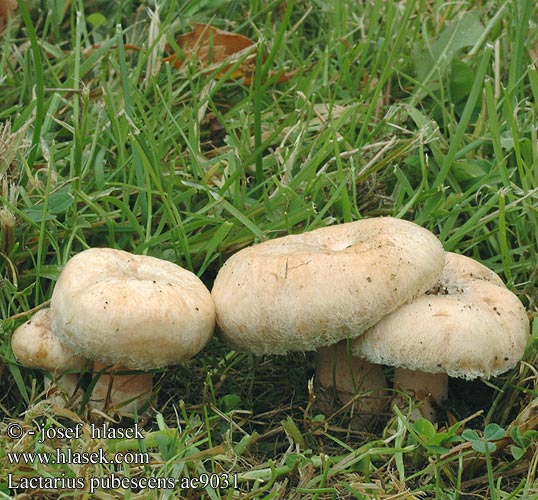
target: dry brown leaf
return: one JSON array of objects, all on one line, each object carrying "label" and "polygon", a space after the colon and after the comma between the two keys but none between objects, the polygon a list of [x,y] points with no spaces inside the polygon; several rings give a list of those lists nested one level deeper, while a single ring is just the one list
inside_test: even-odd
[{"label": "dry brown leaf", "polygon": [[8,15],[14,11],[17,7],[18,5],[16,0],[0,0],[0,26],[1,28],[3,24],[5,19],[7,19]]},{"label": "dry brown leaf", "polygon": [[[193,24],[193,31],[179,36],[176,41],[183,52],[182,56],[173,53],[163,61],[171,63],[177,68],[181,67],[185,61],[196,59],[201,67],[205,69],[213,65],[219,65],[255,45],[253,41],[242,35],[221,30],[206,24]],[[255,66],[256,53],[254,49],[244,60],[238,68],[231,74],[231,78],[251,77]],[[218,72],[217,78],[221,77],[233,65],[233,61]],[[172,49],[168,46],[167,51],[171,53]]]},{"label": "dry brown leaf", "polygon": [[[248,54],[237,68],[230,75],[231,80],[244,78],[243,83],[249,86],[254,76],[256,57],[255,42],[242,35],[221,30],[206,24],[193,24],[193,31],[179,36],[176,41],[183,54],[175,54],[170,46],[166,46],[166,51],[172,54],[163,60],[174,65],[178,69],[188,60],[196,59],[202,69],[220,69],[215,78],[220,79],[247,51]],[[281,83],[287,81],[297,74],[300,68],[293,71],[280,74],[276,82]],[[273,78],[274,72],[269,72],[269,78]],[[230,62],[223,67],[223,62]],[[309,65],[305,70],[311,69]]]}]

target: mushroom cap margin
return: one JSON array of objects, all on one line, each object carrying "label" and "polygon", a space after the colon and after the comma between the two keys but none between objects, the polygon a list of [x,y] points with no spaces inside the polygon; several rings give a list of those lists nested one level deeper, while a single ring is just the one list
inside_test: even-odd
[{"label": "mushroom cap margin", "polygon": [[84,358],[76,354],[70,348],[63,344],[53,332],[51,326],[51,311],[48,307],[37,312],[27,321],[18,327],[13,333],[11,340],[11,348],[16,358],[23,366],[59,373],[73,369],[80,369],[84,362]]}]

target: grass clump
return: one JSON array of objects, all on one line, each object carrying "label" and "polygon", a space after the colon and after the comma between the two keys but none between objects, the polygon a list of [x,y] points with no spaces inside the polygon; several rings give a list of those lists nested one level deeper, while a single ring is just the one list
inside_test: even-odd
[{"label": "grass clump", "polygon": [[[217,270],[231,253],[254,242],[364,217],[389,215],[412,220],[438,234],[446,249],[474,257],[501,275],[535,318],[537,309],[538,193],[537,140],[538,87],[536,6],[531,2],[448,3],[420,0],[401,2],[177,2],[45,2],[22,4],[0,36],[0,313],[1,357],[0,496],[27,498],[447,498],[531,498],[538,494],[536,475],[536,324],[522,365],[491,383],[452,382],[446,420],[437,427],[408,419],[413,409],[380,416],[368,430],[354,430],[351,404],[322,413],[308,384],[314,370],[311,354],[258,358],[228,350],[216,337],[196,359],[160,374],[149,416],[139,416],[146,433],[144,439],[92,439],[89,417],[74,400],[62,408],[47,397],[40,373],[17,366],[8,344],[13,330],[50,296],[59,272],[71,255],[89,247],[106,246],[169,259],[198,274],[210,288]],[[194,60],[186,61],[179,70],[163,62],[165,44],[176,47],[175,37],[197,21],[247,36],[258,44],[253,81],[232,78],[233,68],[203,68]],[[141,463],[11,463],[11,452],[52,453],[69,450],[92,453],[102,449],[108,458],[126,452],[150,459]],[[126,487],[38,489],[9,487],[29,476],[61,479],[132,478]],[[82,425],[77,438],[40,440],[28,431],[49,427],[72,428]],[[136,480],[149,477],[174,479],[174,488],[136,488]],[[223,474],[230,484],[180,483],[206,474]],[[8,426],[23,429],[20,439],[8,438]]]}]

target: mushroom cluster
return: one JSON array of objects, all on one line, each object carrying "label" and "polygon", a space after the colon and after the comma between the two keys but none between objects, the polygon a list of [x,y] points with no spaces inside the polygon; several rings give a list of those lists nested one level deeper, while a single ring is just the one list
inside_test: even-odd
[{"label": "mushroom cluster", "polygon": [[[433,406],[446,396],[447,375],[471,378],[496,375],[514,366],[522,358],[529,335],[529,322],[522,304],[504,285],[497,275],[472,259],[445,252],[437,238],[432,233],[411,222],[385,217],[354,222],[275,239],[243,249],[231,257],[218,273],[212,292],[221,336],[234,348],[249,350],[256,354],[282,354],[292,351],[317,350],[317,381],[324,388],[332,387],[345,403],[354,397],[358,414],[379,414],[389,401],[382,394],[387,386],[382,365],[397,366],[396,383],[398,388],[411,389],[423,400],[433,399],[433,405],[421,401],[425,417],[435,419]],[[424,383],[419,383],[419,373],[428,372]]]},{"label": "mushroom cluster", "polygon": [[[122,407],[122,414],[135,412],[147,398],[152,389],[152,375],[137,373],[181,362],[197,354],[209,340],[217,323],[223,339],[233,348],[249,350],[255,354],[283,354],[293,351],[317,351],[316,379],[321,387],[333,390],[344,403],[352,400],[357,413],[367,419],[384,411],[388,403],[383,366],[395,366],[395,388],[410,391],[417,399],[423,415],[433,420],[447,392],[447,377],[488,378],[510,369],[522,358],[529,336],[529,322],[522,304],[494,272],[471,259],[445,251],[435,235],[414,223],[389,217],[361,220],[270,240],[241,250],[228,259],[217,275],[211,294],[195,275],[170,262],[111,249],[93,248],[76,255],[65,265],[53,292],[50,310],[42,311],[13,333],[12,349],[20,363],[46,370],[56,376],[64,372],[76,372],[89,359],[99,376],[92,393],[91,406],[99,408]],[[63,378],[66,387],[78,387],[75,374]]]},{"label": "mushroom cluster", "polygon": [[93,371],[100,375],[92,393],[91,405],[96,408],[116,409],[122,413],[131,413],[148,399],[152,386],[152,374],[134,374],[125,372],[150,370],[182,362],[197,354],[211,338],[215,324],[215,312],[211,295],[203,283],[192,273],[168,261],[107,248],[92,248],[78,254],[69,260],[60,275],[53,292],[50,310],[42,311],[15,331],[12,338],[12,350],[21,364],[50,371],[57,375],[61,372],[78,368],[84,359],[93,360]]},{"label": "mushroom cluster", "polygon": [[430,232],[411,222],[388,217],[367,219],[270,240],[241,250],[227,261],[217,275],[212,292],[217,314],[217,322],[222,336],[232,347],[249,350],[256,354],[282,354],[292,351],[317,351],[317,380],[324,388],[333,387],[344,402],[354,397],[361,387],[369,393],[357,401],[357,413],[378,414],[385,406],[384,390],[386,383],[381,366],[370,364],[350,355],[347,342],[361,335],[385,316],[430,289],[439,279],[444,263],[445,252],[437,238]]}]

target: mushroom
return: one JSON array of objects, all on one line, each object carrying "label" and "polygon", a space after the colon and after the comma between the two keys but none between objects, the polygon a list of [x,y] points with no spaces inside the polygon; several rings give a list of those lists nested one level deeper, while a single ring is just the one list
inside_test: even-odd
[{"label": "mushroom", "polygon": [[524,307],[516,296],[506,288],[499,276],[481,264],[465,256],[447,252],[445,266],[440,280],[425,294],[406,304],[385,317],[363,335],[351,343],[352,353],[375,363],[395,366],[395,387],[412,391],[422,407],[422,415],[431,420],[436,420],[435,406],[439,406],[447,396],[448,376],[470,380],[478,377],[489,378],[500,374],[510,369],[522,358],[529,336],[530,325]]},{"label": "mushroom", "polygon": [[18,362],[24,366],[50,372],[54,380],[45,375],[45,379],[48,383],[48,394],[53,395],[59,389],[67,395],[72,396],[78,386],[78,373],[83,366],[85,360],[59,341],[52,331],[50,309],[45,307],[39,311],[29,320],[17,328],[13,333],[11,341],[11,348]]},{"label": "mushroom", "polygon": [[182,362],[197,354],[211,338],[214,329],[215,311],[211,295],[203,283],[192,273],[170,262],[148,256],[134,255],[124,251],[105,248],[92,248],[78,254],[69,260],[59,277],[51,299],[52,329],[61,341],[81,356],[98,361],[97,370],[109,367],[109,377],[102,374],[95,387],[93,395],[103,399],[105,407],[117,408],[129,401],[139,408],[151,390],[151,374],[141,375],[142,379],[126,375],[114,375],[115,372],[151,370]]},{"label": "mushroom", "polygon": [[[436,282],[444,264],[444,251],[440,243],[432,233],[411,222],[388,217],[363,220],[319,229],[299,235],[291,235],[264,242],[241,250],[226,262],[217,275],[212,292],[217,314],[217,322],[222,336],[232,347],[249,350],[255,354],[284,354],[290,351],[307,351],[333,345],[342,340],[351,339],[358,336],[400,305],[423,293]],[[349,366],[338,347],[335,356],[327,349],[321,351],[318,360],[318,374],[323,385],[328,384],[349,389],[354,371],[357,380],[364,378],[356,360]],[[373,377],[379,382],[382,378],[381,368],[377,366],[378,373]]]}]

